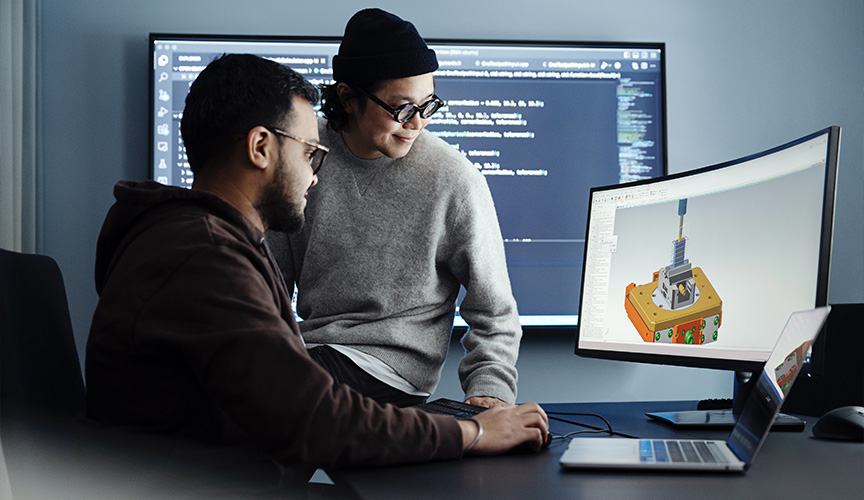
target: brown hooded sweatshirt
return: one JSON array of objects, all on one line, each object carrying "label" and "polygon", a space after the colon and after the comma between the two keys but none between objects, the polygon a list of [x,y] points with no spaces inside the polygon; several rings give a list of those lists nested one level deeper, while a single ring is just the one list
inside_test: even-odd
[{"label": "brown hooded sweatshirt", "polygon": [[89,336],[86,359],[87,417],[105,426],[122,426],[180,439],[261,449],[282,464],[308,467],[392,464],[458,458],[462,453],[462,438],[458,423],[453,418],[429,415],[419,411],[379,405],[345,386],[334,386],[332,378],[307,355],[291,306],[291,298],[260,231],[235,208],[219,198],[203,192],[163,186],[154,182],[119,182],[113,190],[117,201],[107,215],[97,244],[96,287],[100,296]]}]

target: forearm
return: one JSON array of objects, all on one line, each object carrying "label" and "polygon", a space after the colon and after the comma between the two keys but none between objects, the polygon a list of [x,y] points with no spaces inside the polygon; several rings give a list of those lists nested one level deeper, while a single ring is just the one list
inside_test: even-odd
[{"label": "forearm", "polygon": [[516,401],[518,374],[515,365],[518,355],[519,345],[521,338],[521,329],[514,311],[513,318],[496,323],[497,328],[493,330],[484,330],[479,326],[472,326],[461,341],[466,353],[459,366],[459,375],[466,398],[477,397],[493,397],[512,404]]},{"label": "forearm", "polygon": [[515,365],[522,333],[515,299],[512,294],[503,242],[494,207],[484,185],[474,191],[476,198],[472,203],[464,205],[458,231],[454,236],[459,243],[459,249],[451,263],[451,270],[465,287],[466,293],[460,305],[460,314],[470,327],[461,341],[466,353],[459,367],[460,380],[467,397],[482,396],[494,397],[509,403],[515,402],[517,375]]}]

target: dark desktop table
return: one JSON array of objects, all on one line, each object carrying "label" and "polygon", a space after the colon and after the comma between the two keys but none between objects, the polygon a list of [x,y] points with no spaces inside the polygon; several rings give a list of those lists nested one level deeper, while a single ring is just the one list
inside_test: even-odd
[{"label": "dark desktop table", "polygon": [[[864,493],[864,443],[824,441],[813,438],[811,429],[816,417],[803,417],[807,425],[803,432],[772,431],[748,472],[735,474],[703,473],[564,470],[557,462],[570,441],[555,439],[549,448],[538,453],[517,453],[487,457],[468,457],[463,460],[408,466],[327,471],[338,488],[350,491],[349,495],[365,499],[403,498],[418,499],[475,499],[486,498],[507,499],[590,498],[594,499],[683,498],[713,499],[752,498],[774,499],[861,498]],[[581,422],[596,427],[606,427],[596,418],[556,415],[552,412],[577,412],[602,414],[611,423],[614,431],[638,437],[669,437],[725,439],[730,430],[678,430],[646,418],[645,412],[695,409],[696,402],[671,402],[597,403],[559,403],[542,405],[550,416]],[[550,425],[552,433],[561,434],[585,428],[551,419]]]}]

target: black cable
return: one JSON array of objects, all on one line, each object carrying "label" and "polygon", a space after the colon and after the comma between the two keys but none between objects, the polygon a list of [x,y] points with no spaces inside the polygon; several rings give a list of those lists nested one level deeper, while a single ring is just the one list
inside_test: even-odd
[{"label": "black cable", "polygon": [[589,413],[563,412],[552,412],[546,411],[547,415],[551,419],[571,424],[590,428],[596,430],[601,430],[603,429],[590,425],[571,421],[551,416],[551,415],[574,416],[585,416],[597,418],[605,422],[607,429],[604,431],[613,434],[614,432],[609,421],[599,414]]},{"label": "black cable", "polygon": [[603,429],[586,429],[584,430],[573,431],[562,435],[557,435],[550,433],[550,439],[567,439],[579,434],[593,434],[606,433],[610,431]]},{"label": "black cable", "polygon": [[[589,413],[563,412],[554,412],[546,411],[548,418],[554,420],[570,424],[588,428],[588,430],[574,431],[560,436],[554,435],[551,439],[565,439],[574,435],[584,433],[606,433],[611,436],[615,435],[624,437],[633,438],[633,436],[614,431],[609,421],[599,414]],[[606,425],[606,429],[583,423],[560,418],[551,415],[574,416],[585,416],[597,418],[603,421]]]}]

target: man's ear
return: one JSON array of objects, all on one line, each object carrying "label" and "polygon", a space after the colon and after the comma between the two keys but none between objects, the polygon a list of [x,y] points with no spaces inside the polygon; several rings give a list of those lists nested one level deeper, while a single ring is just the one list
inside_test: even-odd
[{"label": "man's ear", "polygon": [[251,164],[260,169],[265,169],[275,162],[278,152],[278,142],[274,134],[262,126],[256,126],[247,133],[246,142],[246,154]]},{"label": "man's ear", "polygon": [[344,110],[349,114],[357,114],[356,105],[357,103],[356,94],[352,88],[346,83],[341,82],[337,84],[336,92]]}]

